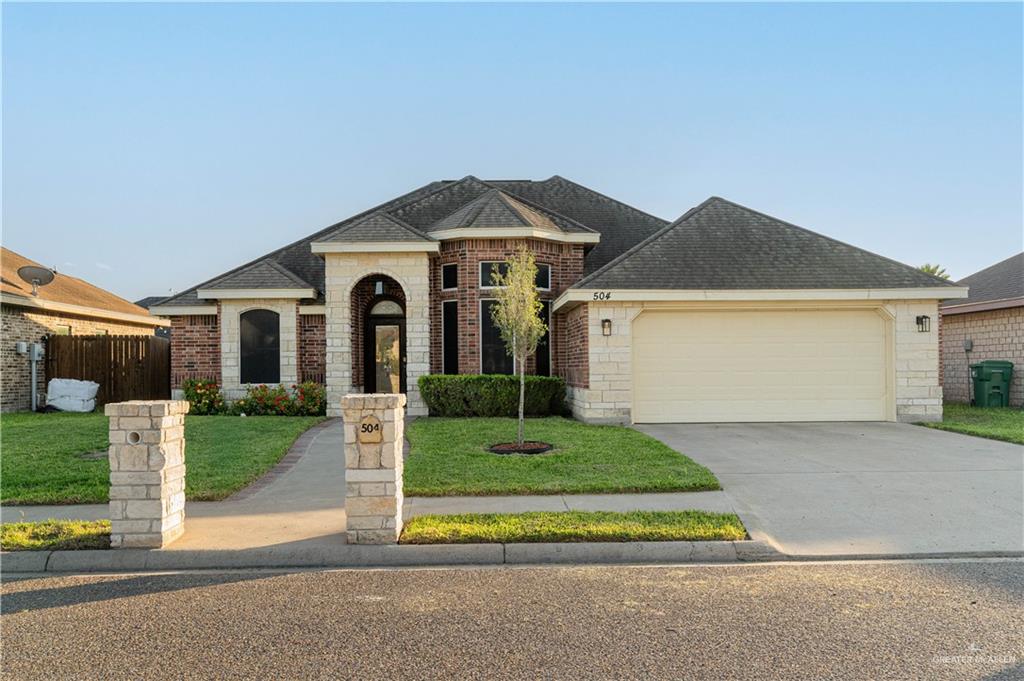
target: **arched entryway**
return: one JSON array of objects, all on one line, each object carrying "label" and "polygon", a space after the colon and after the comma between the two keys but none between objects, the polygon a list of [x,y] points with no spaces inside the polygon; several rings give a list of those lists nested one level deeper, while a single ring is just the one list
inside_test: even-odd
[{"label": "arched entryway", "polygon": [[353,288],[351,300],[352,330],[352,365],[353,387],[364,392],[406,393],[407,387],[406,295],[401,285],[391,277],[381,274],[374,274],[362,278]]}]

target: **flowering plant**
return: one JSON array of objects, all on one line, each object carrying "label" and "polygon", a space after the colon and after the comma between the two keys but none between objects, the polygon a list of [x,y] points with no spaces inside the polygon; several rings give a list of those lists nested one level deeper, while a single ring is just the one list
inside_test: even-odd
[{"label": "flowering plant", "polygon": [[193,415],[209,415],[222,413],[226,410],[223,396],[216,381],[212,379],[188,379],[183,382],[182,387],[185,399],[190,403],[189,413]]}]

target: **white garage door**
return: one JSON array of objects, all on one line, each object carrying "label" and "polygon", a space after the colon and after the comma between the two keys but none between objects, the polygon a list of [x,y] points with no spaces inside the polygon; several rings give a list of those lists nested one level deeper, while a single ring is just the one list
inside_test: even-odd
[{"label": "white garage door", "polygon": [[640,423],[886,420],[886,322],[873,310],[857,310],[677,312],[643,312],[633,324],[634,362],[634,421]]}]

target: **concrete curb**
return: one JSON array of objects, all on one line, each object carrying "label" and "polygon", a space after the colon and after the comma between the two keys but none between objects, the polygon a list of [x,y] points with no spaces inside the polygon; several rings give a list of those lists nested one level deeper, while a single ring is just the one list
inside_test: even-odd
[{"label": "concrete curb", "polygon": [[5,574],[48,572],[100,572],[211,569],[337,567],[385,567],[554,564],[677,563],[694,562],[745,562],[777,560],[787,558],[763,542],[749,541],[708,541],[704,542],[634,542],[502,544],[404,545],[369,546],[344,545],[316,548],[267,548],[244,550],[146,550],[140,549],[61,551],[24,551],[0,553],[0,572]]}]

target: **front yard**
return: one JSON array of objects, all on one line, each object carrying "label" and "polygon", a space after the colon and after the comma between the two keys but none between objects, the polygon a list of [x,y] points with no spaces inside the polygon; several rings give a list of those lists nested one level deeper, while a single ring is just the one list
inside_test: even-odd
[{"label": "front yard", "polygon": [[940,422],[920,424],[928,427],[991,439],[1020,444],[1024,444],[1024,410],[1017,408],[982,408],[959,404],[946,404],[944,407],[943,420]]},{"label": "front yard", "polygon": [[[58,504],[105,503],[108,499],[109,465],[106,453],[108,442],[108,418],[101,413],[82,414],[62,413],[39,414],[15,413],[0,415],[0,436],[2,443],[0,500],[5,504]],[[186,495],[189,500],[216,500],[224,498],[254,481],[278,462],[301,433],[323,419],[316,417],[285,417],[187,416],[186,421]]]},{"label": "front yard", "polygon": [[412,422],[406,431],[412,449],[404,470],[404,491],[409,496],[560,494],[698,491],[721,489],[718,481],[710,471],[658,441],[640,432],[625,427],[588,425],[560,417],[527,419],[526,439],[546,441],[554,445],[554,450],[546,454],[530,456],[502,456],[485,451],[489,445],[515,440],[516,420],[507,418],[421,418]]}]

